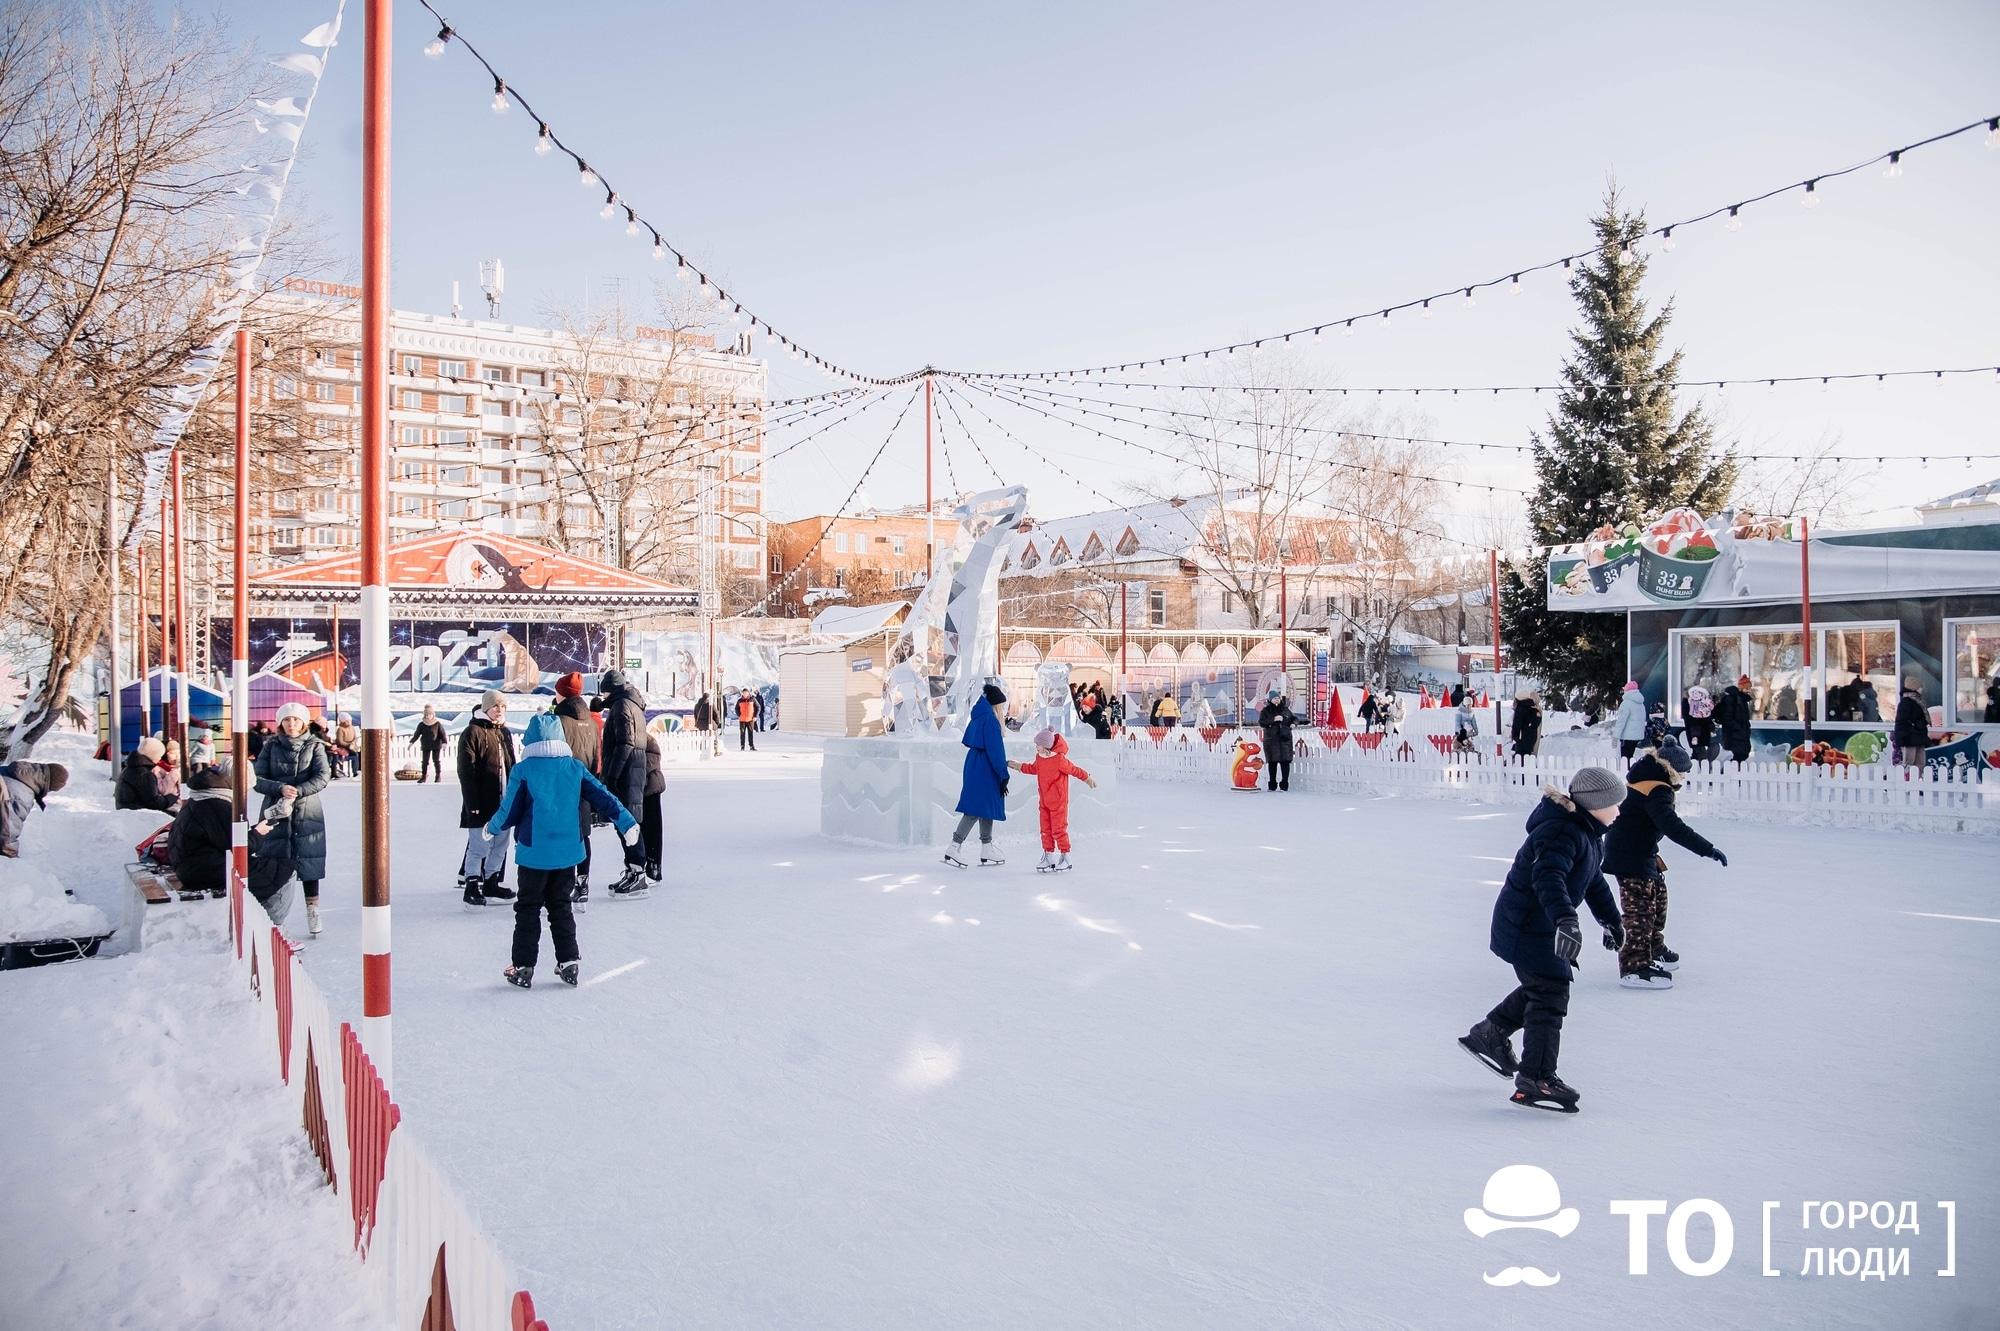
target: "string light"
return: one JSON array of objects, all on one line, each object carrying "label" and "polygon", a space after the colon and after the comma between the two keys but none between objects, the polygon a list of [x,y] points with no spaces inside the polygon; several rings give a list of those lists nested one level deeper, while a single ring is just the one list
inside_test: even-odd
[{"label": "string light", "polygon": [[628,206],[626,210],[628,221],[624,234],[635,237],[641,233],[635,212]]},{"label": "string light", "polygon": [[580,186],[587,188],[594,186],[599,179],[587,163],[578,158]]},{"label": "string light", "polygon": [[2000,149],[2000,117],[1995,117],[1988,120],[1988,134],[1985,141],[1988,149]]},{"label": "string light", "polygon": [[617,198],[616,194],[609,194],[605,203],[599,213],[600,218],[608,220],[614,217]]},{"label": "string light", "polygon": [[541,123],[534,150],[535,154],[539,156],[546,156],[552,151],[552,145],[550,133],[546,123]]},{"label": "string light", "polygon": [[1739,213],[1739,205],[1731,205],[1728,209],[1727,229],[1732,232],[1739,231],[1742,225]]},{"label": "string light", "polygon": [[1811,208],[1817,206],[1818,198],[1816,188],[1817,180],[1807,180],[1805,184],[1805,191],[1802,203],[1802,207]]},{"label": "string light", "polygon": [[664,243],[657,233],[654,233],[653,242],[652,256],[655,261],[664,261],[666,250]]},{"label": "string light", "polygon": [[1903,174],[1900,163],[1901,151],[1894,151],[1889,154],[1887,167],[1883,172],[1884,177],[1893,179],[1899,177]]},{"label": "string light", "polygon": [[505,82],[496,78],[494,99],[491,105],[492,112],[497,115],[505,114],[508,108]]},{"label": "string light", "polygon": [[1673,227],[1669,226],[1662,231],[1661,246],[1663,251],[1670,252],[1676,247],[1672,234]]},{"label": "string light", "polygon": [[433,60],[441,57],[447,44],[453,36],[453,32],[449,25],[443,25],[436,36],[424,49],[425,56]]}]

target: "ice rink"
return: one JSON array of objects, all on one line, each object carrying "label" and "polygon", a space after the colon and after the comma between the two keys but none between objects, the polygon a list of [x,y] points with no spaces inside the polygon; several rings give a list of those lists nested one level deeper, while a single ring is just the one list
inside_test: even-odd
[{"label": "ice rink", "polygon": [[[1657,1327],[1982,1327],[1999,1304],[2000,1078],[1993,1069],[2000,893],[1993,839],[1701,823],[1731,858],[1727,870],[1671,847],[1669,941],[1684,957],[1674,992],[1626,992],[1590,928],[1560,1066],[1584,1098],[1574,1118],[1519,1108],[1453,1041],[1512,986],[1511,970],[1485,950],[1492,897],[1520,838],[1525,808],[1124,783],[1121,833],[1078,843],[1074,873],[1041,877],[1019,853],[1004,868],[952,871],[927,852],[877,851],[820,838],[816,751],[769,735],[765,754],[669,768],[667,885],[642,902],[604,901],[605,869],[580,927],[585,987],[555,984],[547,947],[533,992],[503,985],[511,910],[466,911],[453,885],[461,840],[456,786],[395,788],[395,1068],[406,1124],[489,1226],[554,1328]],[[357,782],[328,793],[334,858],[323,933],[306,960],[338,1011],[359,1012]],[[1649,1275],[1628,1275],[1628,1227],[1612,1200],[1718,1201],[1733,1221],[1733,1256],[1716,1275],[1684,1275],[1668,1256],[1665,1214],[1650,1220]],[[1548,1169],[1581,1219],[1566,1239],[1528,1229],[1475,1238],[1463,1219],[1494,1170],[1517,1163]],[[1912,1202],[1922,1231],[1800,1228],[1803,1202]],[[1907,1276],[1800,1276],[1808,1247],[1910,1249]],[[1520,1264],[1561,1275],[1556,1285],[1493,1287],[1483,1277]],[[1955,1202],[1956,1274],[1945,1279],[1947,1221],[1937,1202]],[[1711,1253],[1710,1220],[1687,1228],[1691,1262]]]}]

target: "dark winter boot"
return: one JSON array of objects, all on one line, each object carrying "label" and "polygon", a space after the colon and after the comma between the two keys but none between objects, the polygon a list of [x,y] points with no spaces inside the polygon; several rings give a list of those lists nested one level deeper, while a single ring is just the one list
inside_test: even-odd
[{"label": "dark winter boot", "polygon": [[476,877],[466,876],[461,879],[463,890],[463,903],[468,908],[482,908],[487,904],[482,888],[482,880]]},{"label": "dark winter boot", "polygon": [[1517,1073],[1515,1077],[1515,1093],[1509,1098],[1514,1104],[1569,1114],[1578,1112],[1579,1094],[1553,1074],[1543,1078],[1533,1078],[1524,1073]]},{"label": "dark winter boot", "polygon": [[530,966],[510,966],[502,973],[509,984],[526,989],[531,988],[534,967]]},{"label": "dark winter boot", "polygon": [[1498,1075],[1512,1078],[1519,1070],[1518,1061],[1512,1047],[1511,1038],[1502,1034],[1489,1020],[1483,1020],[1472,1027],[1468,1034],[1459,1038],[1458,1043],[1465,1051]]},{"label": "dark winter boot", "polygon": [[485,879],[481,889],[487,898],[505,901],[514,900],[516,892],[504,885],[504,872],[490,875]]},{"label": "dark winter boot", "polygon": [[568,985],[575,988],[578,984],[579,962],[578,960],[557,963],[556,970],[558,978]]},{"label": "dark winter boot", "polygon": [[644,870],[646,877],[656,883],[662,881],[662,872],[659,860],[649,859],[645,863]]}]

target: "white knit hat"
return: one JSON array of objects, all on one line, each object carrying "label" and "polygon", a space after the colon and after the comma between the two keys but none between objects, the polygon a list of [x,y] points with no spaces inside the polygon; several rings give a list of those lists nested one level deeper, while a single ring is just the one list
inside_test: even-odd
[{"label": "white knit hat", "polygon": [[304,723],[310,723],[310,716],[308,711],[302,704],[295,702],[288,702],[278,708],[275,719],[277,723],[281,724],[288,719],[297,719]]}]

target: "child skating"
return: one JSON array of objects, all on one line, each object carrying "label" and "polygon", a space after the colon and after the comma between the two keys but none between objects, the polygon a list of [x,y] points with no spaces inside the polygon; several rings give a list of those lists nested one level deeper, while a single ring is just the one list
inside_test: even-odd
[{"label": "child skating", "polygon": [[1692,852],[1728,866],[1725,854],[1686,824],[1676,811],[1676,793],[1693,762],[1688,752],[1670,738],[1656,748],[1642,750],[1626,774],[1627,792],[1607,836],[1603,870],[1618,880],[1626,932],[1619,959],[1622,987],[1649,990],[1671,989],[1680,956],[1665,945],[1663,933],[1667,909],[1665,862],[1658,852],[1663,835]]},{"label": "child skating", "polygon": [[1066,740],[1051,729],[1044,729],[1035,736],[1037,757],[1026,764],[1009,760],[1010,768],[1036,777],[1038,785],[1040,824],[1043,853],[1036,872],[1060,872],[1072,868],[1069,860],[1070,840],[1068,832],[1069,780],[1075,777],[1094,789],[1097,785],[1092,775],[1069,760]]},{"label": "child skating", "polygon": [[539,950],[542,911],[547,910],[558,978],[575,987],[580,963],[573,909],[575,868],[585,857],[578,813],[580,801],[587,800],[599,816],[614,823],[627,848],[639,844],[640,826],[626,807],[573,756],[559,717],[543,712],[528,721],[522,760],[512,767],[497,809],[486,824],[487,835],[495,837],[512,828],[515,839],[518,892],[511,964],[503,974],[510,984],[529,989]]},{"label": "child skating", "polygon": [[[1623,922],[1602,876],[1603,838],[1625,794],[1625,783],[1615,772],[1587,766],[1574,773],[1567,792],[1550,782],[1544,786],[1544,797],[1527,820],[1527,839],[1517,852],[1494,907],[1490,950],[1513,966],[1520,984],[1457,1043],[1498,1075],[1514,1078],[1514,1104],[1565,1113],[1577,1113],[1579,1094],[1556,1075],[1561,1026],[1568,1009],[1571,979],[1583,943],[1576,908],[1587,901],[1603,930],[1606,949],[1615,950],[1623,943]],[[1525,1028],[1521,1058],[1513,1053],[1511,1036]]]}]

